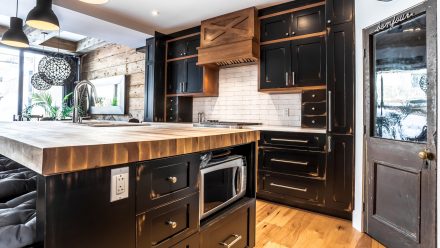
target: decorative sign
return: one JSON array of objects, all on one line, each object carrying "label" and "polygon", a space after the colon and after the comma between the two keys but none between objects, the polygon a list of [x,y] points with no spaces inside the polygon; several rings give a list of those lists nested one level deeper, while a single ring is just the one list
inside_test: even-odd
[{"label": "decorative sign", "polygon": [[374,32],[375,32],[384,31],[382,30],[393,28],[395,25],[405,21],[409,19],[415,15],[415,13],[409,12],[404,14],[395,16],[394,17],[393,19],[382,24],[379,24],[375,30]]}]

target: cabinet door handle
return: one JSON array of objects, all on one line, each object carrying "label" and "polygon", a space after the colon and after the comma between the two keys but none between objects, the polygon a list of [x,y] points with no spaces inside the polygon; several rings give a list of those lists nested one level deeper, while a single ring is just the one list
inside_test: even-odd
[{"label": "cabinet door handle", "polygon": [[285,82],[286,86],[289,86],[289,77],[288,79],[289,76],[287,71],[285,74]]},{"label": "cabinet door handle", "polygon": [[291,164],[295,164],[304,166],[308,166],[309,162],[303,162],[297,161],[285,160],[272,158],[271,161],[275,162],[286,163]]},{"label": "cabinet door handle", "polygon": [[327,138],[328,140],[327,149],[328,153],[331,153],[332,151],[332,137],[330,134]]},{"label": "cabinet door handle", "polygon": [[285,33],[286,36],[290,36],[289,35],[288,31],[287,33]]},{"label": "cabinet door handle", "polygon": [[175,229],[177,226],[177,222],[173,221],[170,220],[171,221],[169,221],[165,224],[169,225],[172,229]]},{"label": "cabinet door handle", "polygon": [[233,234],[230,236],[234,237],[234,241],[233,239],[230,243],[227,243],[227,241],[219,242],[219,244],[225,247],[229,248],[233,246],[235,244],[240,240],[242,239],[242,236],[237,234]]},{"label": "cabinet door handle", "polygon": [[284,188],[297,191],[306,192],[307,192],[307,188],[300,188],[287,186],[273,183],[270,183],[270,185],[275,187]]},{"label": "cabinet door handle", "polygon": [[292,71],[292,86],[296,85],[295,84],[295,72]]},{"label": "cabinet door handle", "polygon": [[285,139],[275,138],[271,138],[271,141],[276,141],[287,142],[298,143],[302,143],[306,144],[310,142],[307,140],[299,140]]},{"label": "cabinet door handle", "polygon": [[294,35],[297,33],[293,32],[290,34]]},{"label": "cabinet door handle", "polygon": [[328,91],[328,131],[331,132],[332,132],[332,92],[330,91]]},{"label": "cabinet door handle", "polygon": [[177,177],[171,176],[173,177],[168,177],[167,180],[168,181],[171,183],[175,184],[176,182],[177,184],[178,179],[177,181]]}]

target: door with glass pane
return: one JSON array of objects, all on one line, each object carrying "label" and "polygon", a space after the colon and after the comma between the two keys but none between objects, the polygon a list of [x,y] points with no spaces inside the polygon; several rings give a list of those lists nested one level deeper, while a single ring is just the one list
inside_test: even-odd
[{"label": "door with glass pane", "polygon": [[365,140],[366,144],[365,175],[365,209],[364,216],[366,232],[388,247],[435,247],[436,185],[436,160],[434,154],[436,150],[436,59],[436,38],[429,33],[436,31],[435,21],[431,21],[434,15],[427,6],[433,2],[429,1],[423,4],[392,17],[364,31],[364,40],[365,56],[364,61],[365,73]]}]

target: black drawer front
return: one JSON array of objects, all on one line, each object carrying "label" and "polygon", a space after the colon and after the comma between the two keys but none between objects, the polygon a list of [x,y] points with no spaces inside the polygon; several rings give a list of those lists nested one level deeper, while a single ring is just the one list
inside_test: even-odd
[{"label": "black drawer front", "polygon": [[304,91],[302,94],[302,102],[321,102],[326,101],[326,90],[311,90],[309,91]]},{"label": "black drawer front", "polygon": [[270,148],[263,148],[259,150],[260,170],[265,170],[272,171],[294,175],[297,175],[315,178],[323,178],[325,173],[325,153],[321,152],[306,151],[286,149]]},{"label": "black drawer front", "polygon": [[325,128],[326,126],[326,116],[302,116],[302,127],[311,128]]},{"label": "black drawer front", "polygon": [[293,147],[302,148],[312,148],[320,150],[324,149],[326,138],[325,134],[296,133],[286,132],[282,132],[262,131],[261,133],[260,146],[272,146],[270,145],[281,146]]},{"label": "black drawer front", "polygon": [[323,203],[324,193],[324,183],[318,180],[306,179],[298,177],[279,174],[274,173],[261,172],[259,175],[259,192],[268,193],[272,194],[279,198],[285,198],[290,200],[294,200],[303,202],[307,202],[315,204],[319,203]]},{"label": "black drawer front", "polygon": [[197,231],[199,224],[199,213],[198,194],[196,193],[191,196],[164,206],[152,210],[137,216],[137,248],[158,247],[168,247],[183,239]]},{"label": "black drawer front", "polygon": [[197,233],[195,234],[194,234],[184,240],[179,242],[178,244],[171,246],[171,248],[199,248],[199,237],[200,237],[198,233]]},{"label": "black drawer front", "polygon": [[322,102],[314,103],[308,102],[310,103],[303,103],[302,108],[302,115],[325,115],[326,113],[326,102]]},{"label": "black drawer front", "polygon": [[189,155],[179,156],[171,158],[150,161],[140,164],[137,169],[137,185],[136,189],[137,193],[137,213],[141,213],[156,206],[168,203],[179,197],[184,197],[187,195],[197,191],[197,177],[199,170],[200,159],[198,154],[191,154]]}]

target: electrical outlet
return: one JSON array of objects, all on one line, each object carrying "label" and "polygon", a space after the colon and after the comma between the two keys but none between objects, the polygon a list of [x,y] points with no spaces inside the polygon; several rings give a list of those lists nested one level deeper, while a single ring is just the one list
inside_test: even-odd
[{"label": "electrical outlet", "polygon": [[122,167],[124,168],[112,169],[111,172],[111,189],[110,202],[112,202],[128,198],[129,192],[129,168],[127,167]]}]

